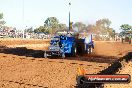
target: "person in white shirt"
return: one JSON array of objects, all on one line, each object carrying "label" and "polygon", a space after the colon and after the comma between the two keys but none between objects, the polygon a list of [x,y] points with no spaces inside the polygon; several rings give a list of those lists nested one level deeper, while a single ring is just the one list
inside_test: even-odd
[{"label": "person in white shirt", "polygon": [[[91,34],[85,37],[85,48],[86,52],[89,52],[89,49],[94,48],[94,47],[92,39],[92,34]],[[91,51],[90,50],[90,52],[91,52]]]}]

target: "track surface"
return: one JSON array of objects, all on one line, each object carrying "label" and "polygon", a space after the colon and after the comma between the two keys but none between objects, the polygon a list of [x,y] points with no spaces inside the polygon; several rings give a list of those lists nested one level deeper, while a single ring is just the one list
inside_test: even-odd
[{"label": "track surface", "polygon": [[[80,66],[82,66],[85,70],[86,68],[86,72],[90,74],[95,73],[95,74],[99,71],[105,69],[103,68],[108,66],[108,64],[106,63],[86,62],[82,61],[78,61],[72,60],[73,61],[58,59],[49,59],[35,58],[18,56],[12,55],[2,54],[3,56],[1,57],[0,64],[1,64],[0,68],[1,78],[0,80],[2,81],[1,86],[4,82],[6,88],[6,85],[8,87],[9,86],[14,86],[13,84],[17,84],[15,83],[21,84],[22,82],[22,85],[27,86],[27,84],[31,84],[29,85],[30,87],[33,85],[41,86],[51,88],[63,88],[67,87],[67,88],[71,87],[74,88],[76,79],[77,72],[77,68]],[[12,83],[12,85],[7,85],[5,83],[5,82],[9,82]],[[90,70],[93,69],[95,70]],[[19,86],[21,86],[20,84]],[[5,58],[2,58],[3,57]]]},{"label": "track surface", "polygon": [[[124,66],[121,70],[116,73],[119,74],[127,74],[131,75],[132,78],[132,62],[127,63],[125,62],[124,61]],[[132,82],[129,83],[127,84],[128,83],[124,84],[106,84],[105,83],[104,88],[132,88]]]},{"label": "track surface", "polygon": [[[85,69],[87,74],[95,74],[104,69],[108,67],[110,63],[116,60],[120,57],[121,57],[126,53],[130,51],[132,51],[132,46],[128,44],[123,44],[115,42],[95,42],[95,46],[94,55],[87,55],[79,57],[73,58],[75,57],[69,57],[65,59],[58,58],[46,59],[42,58],[41,54],[42,50],[46,50],[48,45],[48,40],[1,40],[0,45],[1,45],[0,52],[0,88],[75,88],[76,82],[76,76],[78,72],[77,71],[78,67],[81,67]],[[38,53],[39,54],[37,57],[36,53],[34,56],[34,52]],[[14,47],[20,47],[19,49]],[[40,44],[39,45],[39,46],[36,45]],[[8,48],[11,47],[13,48]]]}]

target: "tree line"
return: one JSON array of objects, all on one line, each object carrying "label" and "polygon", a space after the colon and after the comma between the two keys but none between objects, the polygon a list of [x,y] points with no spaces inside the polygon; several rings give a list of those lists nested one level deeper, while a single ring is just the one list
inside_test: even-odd
[{"label": "tree line", "polygon": [[[104,34],[109,33],[112,37],[113,35],[113,34],[115,31],[111,28],[110,27],[111,21],[108,19],[100,19],[99,21],[98,19],[94,25],[90,24],[87,25],[81,22],[77,22],[73,24],[72,25],[73,28],[72,31],[74,30],[75,31],[74,29],[77,29],[76,32],[79,32],[83,30],[87,30],[92,32],[93,33],[100,34]],[[34,29],[31,27],[24,30],[26,32],[32,33],[33,32],[37,33],[41,32],[49,34],[53,34],[57,31],[59,31],[68,30],[68,26],[67,28],[66,24],[62,23],[60,23],[58,19],[55,17],[49,17],[44,21],[44,25],[39,27],[35,29]],[[4,25],[6,23],[3,19],[3,13],[0,13],[0,26]]]},{"label": "tree line", "polygon": [[[115,33],[115,30],[112,28],[110,26],[112,22],[107,18],[103,18],[105,19],[100,19],[95,22],[95,24],[89,24],[87,25],[82,22],[75,22],[74,24],[70,24],[72,25],[72,31],[78,32],[78,33],[84,30],[89,31],[89,32],[97,34],[97,35],[102,34],[102,35],[105,34],[109,35],[110,37],[114,37]],[[63,23],[60,23],[58,19],[55,17],[48,17],[44,22],[43,26],[37,27],[39,28],[33,29],[32,27],[25,29],[25,32],[29,32],[30,33],[34,32],[37,33],[42,32],[48,34],[53,34],[57,31],[65,31],[63,30],[67,31],[68,29],[67,25]],[[131,30],[132,30],[132,26],[128,24],[122,24],[120,27],[120,29],[124,31]],[[0,27],[4,25],[6,23],[3,19],[3,13],[0,13]]]},{"label": "tree line", "polygon": [[122,24],[120,27],[121,31],[119,35],[120,36],[121,36],[124,37],[122,36],[132,37],[131,34],[132,36],[132,26],[128,24]]},{"label": "tree line", "polygon": [[66,30],[67,28],[66,24],[60,23],[59,24],[59,20],[55,17],[49,17],[44,21],[44,25],[39,27],[40,28],[36,28],[34,31],[35,33],[42,32],[49,34],[53,34],[58,30]]},{"label": "tree line", "polygon": [[[88,32],[94,33],[98,35],[99,34],[103,34],[101,35],[106,34],[107,36],[107,33],[110,37],[114,37],[115,31],[114,29],[110,27],[111,23],[111,21],[109,19],[105,18],[104,19],[100,19],[95,22],[95,24],[89,24],[87,25],[82,22],[77,22],[73,24],[71,24],[73,28],[72,27],[72,31],[78,32],[78,33],[82,31],[83,30],[90,31]],[[35,33],[42,32],[49,34],[53,34],[57,31],[64,30],[68,30],[68,26],[67,28],[66,24],[59,23],[59,20],[55,17],[49,17],[44,21],[44,25],[39,27],[34,30]]]},{"label": "tree line", "polygon": [[0,27],[4,25],[6,23],[3,19],[3,13],[0,13]]},{"label": "tree line", "polygon": [[122,24],[120,27],[121,30],[124,31],[128,31],[132,30],[132,26],[128,24]]}]

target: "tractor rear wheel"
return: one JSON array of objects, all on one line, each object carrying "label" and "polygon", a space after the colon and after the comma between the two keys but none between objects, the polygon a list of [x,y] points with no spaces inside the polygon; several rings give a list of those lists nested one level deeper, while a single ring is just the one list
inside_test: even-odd
[{"label": "tractor rear wheel", "polygon": [[91,54],[92,52],[92,47],[89,47],[88,50],[88,52],[86,53]]},{"label": "tractor rear wheel", "polygon": [[76,56],[77,52],[77,49],[75,45],[71,48],[71,54],[72,56]]}]

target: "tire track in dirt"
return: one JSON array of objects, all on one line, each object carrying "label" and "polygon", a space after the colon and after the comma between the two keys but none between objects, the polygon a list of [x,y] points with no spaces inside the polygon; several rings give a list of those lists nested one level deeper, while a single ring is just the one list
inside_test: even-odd
[{"label": "tire track in dirt", "polygon": [[[73,60],[72,59],[69,63],[69,60],[59,59],[55,60],[57,59],[48,59],[38,58],[24,57],[26,56],[22,57],[24,56],[10,55],[12,54],[8,55],[6,55],[8,54],[4,55],[1,57],[6,56],[6,58],[3,58],[5,62],[7,58],[8,62],[12,61],[13,64],[9,64],[5,66],[7,66],[7,68],[12,69],[13,67],[17,67],[18,64],[18,67],[21,63],[21,65],[25,65],[28,64],[24,62],[27,62],[33,65],[32,62],[35,63],[40,62],[41,64],[41,61],[44,65],[44,63],[48,64],[46,63],[51,64],[49,63],[53,64],[52,63],[58,64],[62,64],[63,66],[63,64],[68,65],[72,66],[70,67],[74,67],[83,66],[87,68],[85,69],[89,68],[87,69],[91,68],[96,70],[99,69],[97,70],[102,70],[104,66],[105,67],[107,66],[103,65],[100,65],[105,63],[96,64],[96,65],[95,69],[93,66],[94,65],[95,66],[94,64],[88,64],[92,62],[88,62],[84,63],[84,61],[80,61],[82,62]],[[21,83],[23,82],[19,82],[16,78],[13,82],[12,79],[12,78],[8,80],[8,78],[4,80],[6,80],[11,81],[9,82],[14,84],[11,85],[16,85],[14,83],[18,83],[19,84],[28,86],[29,85],[25,85],[29,83],[26,83],[28,79],[24,80],[25,82],[25,84]],[[75,85],[71,85],[67,87],[70,88],[68,87],[72,88],[76,88],[76,86]],[[31,84],[29,87],[32,88],[33,85],[31,81],[30,85]],[[37,84],[40,86],[42,85]],[[12,59],[13,57],[14,59],[15,60]],[[2,68],[4,68],[3,66]],[[96,74],[95,72],[94,74]]]},{"label": "tire track in dirt", "polygon": [[[112,65],[108,66],[105,70],[104,68],[103,70],[98,72],[97,74],[102,75],[113,75],[117,73],[117,72],[120,73],[120,69],[121,71],[124,66],[125,68],[124,63],[124,59],[126,63],[127,61],[127,63],[132,60],[132,52],[128,52],[127,54],[116,61],[110,64]],[[77,84],[77,87],[75,88],[86,88],[84,87],[89,88],[104,88],[104,83],[98,83],[99,87],[96,87],[97,84],[95,83],[91,84],[93,83],[89,84],[84,83],[85,81],[81,84]]]},{"label": "tire track in dirt", "polygon": [[[11,48],[6,47],[3,49],[2,50],[0,53],[11,54],[21,56],[31,57],[36,58],[43,58],[44,56],[44,51],[42,50],[38,50],[28,49],[25,47],[23,47]],[[94,54],[90,55],[92,54],[88,55],[78,56],[80,57],[76,56],[78,57],[67,57],[64,59],[71,60],[76,60],[87,61],[92,62],[105,63],[109,63],[114,62],[114,60],[118,59],[115,57],[101,56]],[[60,57],[50,57],[52,60],[52,58],[55,59],[60,59]]]},{"label": "tire track in dirt", "polygon": [[49,88],[42,85],[37,84],[33,84],[21,82],[8,80],[2,80],[0,81],[11,83],[13,83],[26,86],[32,87],[33,86],[39,88]]},{"label": "tire track in dirt", "polygon": [[[59,64],[58,63],[63,65],[64,64],[72,66],[70,67],[77,66],[75,67],[81,66],[85,67],[88,71],[89,69],[89,68],[97,70],[96,71],[92,73],[95,74],[99,71],[104,69],[108,66],[102,64],[106,63],[109,64],[110,62],[106,60],[110,60],[112,63],[114,59],[111,60],[111,59],[104,60],[106,59],[106,57],[94,56],[95,55],[91,56],[87,56],[73,57],[68,57],[64,59],[56,57],[57,58],[49,58],[45,59],[40,57],[38,57],[37,56],[39,56],[39,54],[42,54],[38,52],[40,52],[41,51],[36,52],[38,55],[35,57],[37,58],[32,57],[34,56],[32,55],[29,57],[27,53],[26,56],[24,54],[19,56],[19,52],[20,53],[19,51],[21,51],[21,49],[16,52],[14,53],[16,54],[8,53],[3,53],[7,55],[3,55],[3,58],[8,58],[8,55],[14,55],[10,58],[13,58],[15,60],[22,60],[22,61],[18,61],[20,62],[24,62],[23,61],[24,60],[28,62],[43,62],[47,64],[48,61],[49,65],[51,63],[55,63]],[[12,82],[12,79],[10,82],[15,83],[19,83],[17,84],[25,85],[22,83],[17,81],[17,80]],[[13,67],[18,65],[18,67],[20,63],[16,64],[10,66],[6,66],[10,68],[9,69]],[[71,85],[70,88],[76,88],[76,85]],[[88,64],[89,62],[92,63],[90,62],[96,63],[96,67],[94,64]],[[30,87],[33,86],[32,82],[31,84],[26,84],[28,85],[24,84],[27,85],[25,86],[30,85]],[[102,59],[102,60],[100,63],[99,60]],[[87,64],[85,63],[83,62],[87,62]],[[24,51],[22,52],[23,54],[24,52]],[[35,85],[34,85],[34,86],[38,87]],[[24,65],[26,65],[25,63]],[[14,56],[15,55],[17,56]]]},{"label": "tire track in dirt", "polygon": [[[19,57],[20,60],[25,60],[34,62],[33,61],[45,62],[45,60],[50,63],[57,63],[62,64],[66,63],[65,64],[75,65],[82,66],[91,67],[93,66],[89,64],[85,64],[82,62],[73,62],[67,63],[64,61],[57,61],[50,59],[40,59],[34,58],[22,57],[16,56]],[[98,68],[97,67],[93,69],[98,69],[105,67],[102,65],[98,65]],[[8,66],[9,67],[16,66],[14,65],[19,65],[19,63],[16,64]],[[19,59],[14,56],[11,57],[14,59]],[[4,55],[1,57],[7,57],[7,58],[9,57]],[[62,60],[64,60],[63,58]]]},{"label": "tire track in dirt", "polygon": [[[86,65],[82,63],[84,62],[80,63],[76,62],[73,62],[69,63],[66,64],[76,65],[83,66],[88,66],[89,67],[93,65]],[[21,57],[18,59],[25,60],[38,61],[40,61],[41,62],[42,60],[44,63],[45,59],[43,60],[42,59],[40,60],[33,58],[32,59],[22,58]],[[53,63],[58,63],[63,64],[67,62],[63,61],[53,61],[48,59],[48,62]],[[100,68],[105,66],[102,65],[97,66],[100,67]],[[96,67],[95,69],[97,69]]]}]

